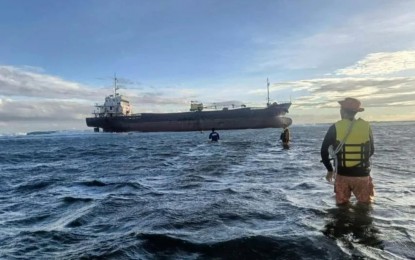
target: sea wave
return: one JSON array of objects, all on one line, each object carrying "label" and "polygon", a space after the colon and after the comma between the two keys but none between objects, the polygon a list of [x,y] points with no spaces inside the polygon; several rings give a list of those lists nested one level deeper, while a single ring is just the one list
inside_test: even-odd
[{"label": "sea wave", "polygon": [[[376,200],[372,207],[362,208],[354,203],[345,208],[335,206],[332,186],[324,180],[325,170],[320,161],[320,145],[328,125],[304,126],[291,126],[293,141],[290,149],[284,149],[278,141],[280,130],[264,129],[237,131],[221,131],[221,142],[212,144],[205,133],[192,132],[180,133],[144,133],[122,134],[100,133],[56,133],[0,138],[0,258],[7,259],[415,259],[414,217],[415,189],[412,172],[415,166],[411,156],[415,151],[409,140],[415,139],[414,124],[373,124],[376,150],[373,159],[372,174],[377,193]],[[390,132],[401,133],[393,141],[390,137]]]}]

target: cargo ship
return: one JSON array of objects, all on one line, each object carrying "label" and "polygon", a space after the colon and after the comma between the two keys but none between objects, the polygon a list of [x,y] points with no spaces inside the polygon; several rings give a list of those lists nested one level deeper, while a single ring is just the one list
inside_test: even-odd
[{"label": "cargo ship", "polygon": [[271,104],[269,101],[269,83],[267,80],[268,98],[268,102],[266,107],[260,108],[246,107],[244,104],[239,107],[224,107],[220,110],[210,110],[203,106],[203,103],[192,101],[190,105],[190,111],[186,112],[166,113],[141,113],[133,114],[131,105],[127,99],[118,93],[117,79],[114,77],[114,93],[106,97],[103,105],[97,105],[92,117],[86,118],[86,123],[88,127],[93,127],[95,132],[126,132],[134,131],[147,132],[157,132],[170,131],[174,132],[183,131],[198,131],[209,130],[213,128],[220,130],[243,129],[276,128],[281,128],[292,124],[292,119],[283,116],[288,112],[292,102],[278,103],[275,102]]}]

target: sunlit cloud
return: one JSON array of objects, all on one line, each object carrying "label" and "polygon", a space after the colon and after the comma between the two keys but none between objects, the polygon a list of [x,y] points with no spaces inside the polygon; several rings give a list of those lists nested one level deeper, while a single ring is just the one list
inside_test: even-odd
[{"label": "sunlit cloud", "polygon": [[337,75],[354,76],[381,76],[403,71],[408,70],[415,70],[415,51],[401,51],[397,52],[393,52],[389,53],[385,52],[381,53],[374,53],[370,54],[362,60],[355,65],[338,70],[334,73]]},{"label": "sunlit cloud", "polygon": [[399,51],[401,52],[379,53],[374,53],[357,62],[356,65],[342,69],[336,70],[337,77],[330,77],[296,81],[285,83],[286,85],[291,86],[294,92],[299,91],[305,91],[307,94],[297,99],[294,106],[299,109],[304,109],[308,107],[329,108],[338,106],[337,101],[349,96],[361,99],[368,107],[397,107],[410,106],[414,104],[415,96],[415,77],[388,77],[384,76],[411,69],[415,69],[415,51]]},{"label": "sunlit cloud", "polygon": [[326,78],[309,80],[305,81],[290,82],[291,85],[296,85],[293,91],[305,90],[309,93],[295,101],[295,106],[300,108],[309,106],[328,107],[337,106],[337,101],[349,96],[358,98],[365,102],[367,106],[377,107],[390,106],[398,106],[411,104],[411,101],[415,100],[415,78],[402,77],[392,78]]}]

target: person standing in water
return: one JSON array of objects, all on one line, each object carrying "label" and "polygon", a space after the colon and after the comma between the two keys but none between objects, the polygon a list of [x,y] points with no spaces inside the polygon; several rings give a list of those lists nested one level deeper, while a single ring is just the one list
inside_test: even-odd
[{"label": "person standing in water", "polygon": [[[374,195],[374,187],[370,173],[370,158],[374,153],[374,146],[372,130],[368,122],[360,118],[355,120],[356,113],[364,111],[359,100],[352,98],[347,98],[341,102],[339,100],[341,120],[332,125],[328,130],[324,138],[321,148],[321,155],[322,161],[327,170],[326,181],[333,182],[337,205],[348,203],[352,192],[359,203],[369,203],[373,201]],[[334,168],[330,161],[331,156],[334,160]]]},{"label": "person standing in water", "polygon": [[209,135],[209,139],[212,141],[217,142],[220,138],[219,134],[215,131],[215,128],[212,128],[212,131]]},{"label": "person standing in water", "polygon": [[283,131],[280,136],[280,141],[281,139],[284,148],[288,148],[289,146],[290,136],[290,132],[287,125],[284,124],[283,127]]}]

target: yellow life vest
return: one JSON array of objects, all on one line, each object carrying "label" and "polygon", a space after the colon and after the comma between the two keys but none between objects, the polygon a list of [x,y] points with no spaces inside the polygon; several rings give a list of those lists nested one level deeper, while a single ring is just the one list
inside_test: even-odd
[{"label": "yellow life vest", "polygon": [[[364,120],[359,118],[360,119],[355,120],[352,129],[344,143],[343,147],[337,155],[338,165],[340,174],[343,171],[348,171],[351,169],[344,169],[354,167],[354,171],[364,171],[371,166],[369,165],[370,149],[370,127],[369,123]],[[347,119],[343,119],[335,123],[336,131],[336,137],[337,145],[343,141],[348,133],[349,128],[352,121]]]}]

